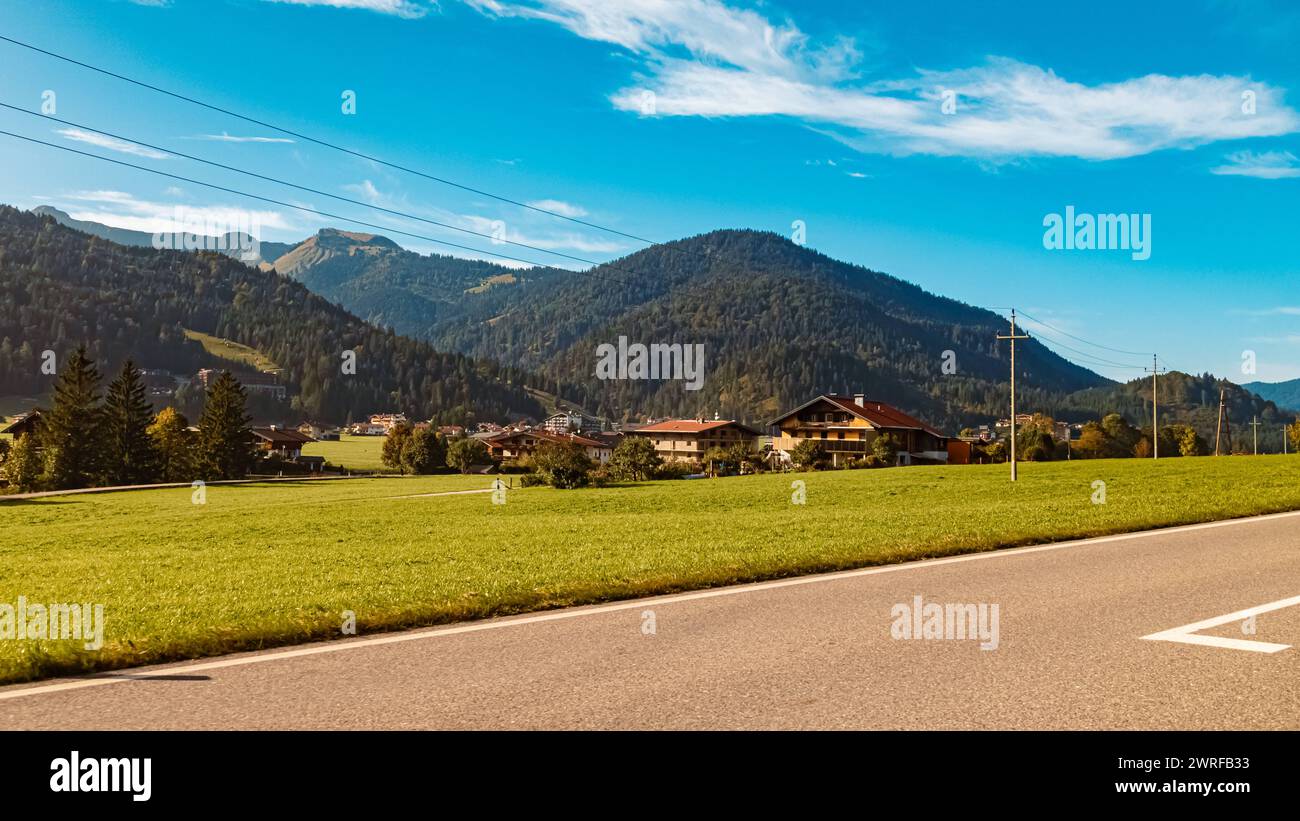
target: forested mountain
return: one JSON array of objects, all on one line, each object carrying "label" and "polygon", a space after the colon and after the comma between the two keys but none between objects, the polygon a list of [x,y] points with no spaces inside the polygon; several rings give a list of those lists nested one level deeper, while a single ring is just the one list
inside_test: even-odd
[{"label": "forested mountain", "polygon": [[[496,359],[545,374],[547,388],[611,418],[714,414],[762,422],[820,392],[863,392],[954,430],[964,422],[1005,414],[1009,347],[995,338],[1008,327],[999,315],[927,292],[897,278],[829,258],[770,232],[724,230],[649,248],[584,274],[552,272],[521,287],[502,287],[462,296],[456,309],[424,332],[434,345]],[[705,378],[701,391],[687,391],[682,381],[598,380],[594,376],[597,345],[616,342],[621,334],[631,342],[704,344]],[[1059,397],[1075,390],[1108,384],[1108,380],[1061,358],[1033,340],[1019,344],[1017,362],[1027,402]],[[953,351],[956,373],[944,372],[945,351]]]},{"label": "forested mountain", "polygon": [[[246,249],[253,248],[257,254],[256,258],[242,260],[251,265],[266,264],[290,251],[294,246],[288,243],[262,242],[253,247],[254,239],[249,235],[229,232],[219,237],[196,234],[183,234],[179,239],[179,248],[200,247],[212,249],[220,248],[226,255],[242,259]],[[151,248],[155,247],[153,234],[141,231],[114,227],[91,221],[73,219],[69,214],[51,206],[40,206],[32,209],[32,213],[43,216],[50,216],[62,225],[123,245]]]},{"label": "forested mountain", "polygon": [[1300,378],[1287,381],[1274,383],[1256,382],[1247,383],[1241,386],[1263,398],[1276,403],[1278,407],[1300,412]]},{"label": "forested mountain", "polygon": [[[1178,423],[1191,425],[1213,447],[1218,420],[1220,389],[1224,392],[1225,423],[1223,448],[1226,452],[1229,428],[1234,449],[1250,451],[1254,443],[1251,422],[1259,419],[1258,439],[1260,452],[1276,452],[1282,449],[1282,426],[1294,420],[1294,415],[1281,411],[1275,403],[1255,394],[1245,386],[1237,385],[1209,374],[1193,375],[1174,371],[1160,376],[1158,382],[1158,419],[1161,427]],[[1150,430],[1151,423],[1152,379],[1146,376],[1126,383],[1077,392],[1040,408],[1033,408],[1067,421],[1087,421],[1111,412],[1120,413],[1133,425]]]},{"label": "forested mountain", "polygon": [[407,335],[428,337],[430,328],[454,320],[467,303],[474,303],[474,297],[499,287],[519,286],[525,278],[530,280],[559,275],[548,269],[524,272],[510,269],[492,263],[437,255],[423,255],[408,251],[383,236],[324,229],[273,262],[276,271],[296,278],[314,292],[343,305],[362,318]]},{"label": "forested mountain", "polygon": [[[41,372],[41,351],[54,350],[59,362],[84,341],[102,372],[113,373],[128,356],[142,367],[191,373],[200,366],[222,365],[184,335],[186,329],[210,334],[255,348],[283,367],[281,377],[297,395],[293,414],[339,421],[389,409],[446,423],[542,414],[537,402],[522,389],[523,373],[516,369],[439,350],[364,322],[285,276],[252,268],[222,255],[125,247],[60,225],[52,219],[0,205],[0,375],[0,394],[38,394],[48,391],[54,377]],[[343,353],[355,351],[355,375],[342,372]]]}]

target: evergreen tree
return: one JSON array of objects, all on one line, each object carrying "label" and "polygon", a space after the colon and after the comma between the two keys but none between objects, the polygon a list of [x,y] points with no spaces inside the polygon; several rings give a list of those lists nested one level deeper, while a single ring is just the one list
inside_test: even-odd
[{"label": "evergreen tree", "polygon": [[98,388],[101,377],[82,344],[69,358],[55,386],[53,407],[49,413],[42,416],[41,436],[45,462],[42,484],[52,490],[88,487],[96,477],[99,452],[97,439],[99,428]]},{"label": "evergreen tree", "polygon": [[160,479],[165,482],[185,482],[192,481],[196,475],[194,443],[187,429],[188,419],[174,407],[166,407],[159,413],[147,430],[159,460],[158,471]]},{"label": "evergreen tree", "polygon": [[143,484],[158,481],[159,460],[151,438],[147,432],[152,420],[152,407],[146,396],[146,390],[141,374],[129,358],[123,365],[121,372],[109,385],[102,410],[100,440],[103,444],[100,475],[102,483],[108,485]]},{"label": "evergreen tree", "polygon": [[228,371],[223,371],[208,390],[204,408],[199,421],[199,471],[205,479],[214,480],[243,478],[249,472],[255,457],[249,425],[250,419],[246,412],[246,391]]}]

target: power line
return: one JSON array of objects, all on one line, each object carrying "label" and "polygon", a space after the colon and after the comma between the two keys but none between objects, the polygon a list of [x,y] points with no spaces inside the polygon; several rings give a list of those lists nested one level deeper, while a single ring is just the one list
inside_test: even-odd
[{"label": "power line", "polygon": [[[395,163],[334,143],[295,131],[264,121],[106,69],[0,34],[1,40],[125,82],[232,117],[371,162],[494,200],[651,245],[664,245],[664,243],[493,193]],[[665,246],[674,251],[704,256],[698,252]]]},{"label": "power line", "polygon": [[368,203],[239,168],[149,143],[140,140],[27,109],[0,101],[0,107],[95,133],[218,168],[252,177],[365,208],[381,211],[397,216],[472,235],[561,257],[593,266],[603,265],[631,274],[636,273],[620,267],[517,241],[502,238],[402,211]]},{"label": "power line", "polygon": [[509,260],[541,268],[548,268],[591,276],[628,286],[632,283],[586,271],[577,271],[566,269],[557,269],[534,261],[458,244],[435,238],[391,228],[312,208],[282,201],[150,168],[121,160],[102,156],[0,129],[0,134],[41,145],[188,183],[198,185],[276,205],[290,208],[383,231],[407,236],[462,250]]},{"label": "power line", "polygon": [[1139,356],[1148,356],[1151,352],[1147,351],[1139,352],[1124,350],[1102,345],[1074,335],[1053,326],[1021,311],[1022,316],[1054,331],[1075,340],[1089,345],[1116,353]]},{"label": "power line", "polygon": [[[1096,364],[1119,368],[1142,370],[1144,366],[1116,362],[1104,359],[1072,347],[1038,330],[1035,335],[1041,339],[1086,358]],[[1026,315],[1021,312],[1020,316],[1025,319]],[[1040,321],[1030,319],[1036,323]]]}]

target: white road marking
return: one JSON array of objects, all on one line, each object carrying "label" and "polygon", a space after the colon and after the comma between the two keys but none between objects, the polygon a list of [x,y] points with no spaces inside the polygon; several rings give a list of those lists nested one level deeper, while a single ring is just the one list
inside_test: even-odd
[{"label": "white road marking", "polygon": [[611,604],[569,608],[525,616],[500,618],[450,627],[424,629],[357,639],[346,639],[282,650],[272,650],[254,655],[236,656],[208,662],[160,665],[131,668],[137,678],[115,677],[110,673],[40,685],[14,685],[0,690],[0,701],[137,680],[145,671],[170,674],[184,674],[314,655],[540,623],[688,601],[736,595],[879,574],[942,566],[958,563],[1019,556],[1063,549],[1268,521],[1300,515],[1299,510],[1287,512],[1143,531],[1019,548],[1010,548],[936,559],[865,568],[630,600]]},{"label": "white road marking", "polygon": [[1266,653],[1274,653],[1290,648],[1290,645],[1243,639],[1197,635],[1200,631],[1247,619],[1260,614],[1293,606],[1300,605],[1300,595],[1289,598],[1159,632],[1141,637],[1144,640],[1165,641]]}]

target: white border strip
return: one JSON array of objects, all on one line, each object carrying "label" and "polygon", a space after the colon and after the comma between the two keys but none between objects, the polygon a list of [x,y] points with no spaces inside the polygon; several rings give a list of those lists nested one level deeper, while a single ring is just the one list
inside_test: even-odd
[{"label": "white border strip", "polygon": [[965,562],[1026,555],[1056,550],[1276,520],[1300,515],[1298,510],[1287,512],[1136,532],[1035,546],[994,550],[951,557],[842,571],[629,600],[610,604],[569,608],[529,615],[494,619],[455,626],[416,630],[357,639],[346,639],[248,655],[239,655],[209,662],[146,666],[40,685],[13,685],[0,690],[0,701],[137,680],[149,674],[185,674],[412,641],[445,637],[524,625],[556,621],[672,603],[722,597]]}]

